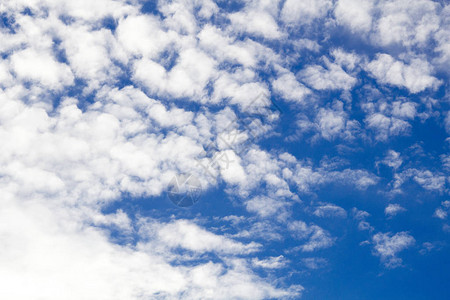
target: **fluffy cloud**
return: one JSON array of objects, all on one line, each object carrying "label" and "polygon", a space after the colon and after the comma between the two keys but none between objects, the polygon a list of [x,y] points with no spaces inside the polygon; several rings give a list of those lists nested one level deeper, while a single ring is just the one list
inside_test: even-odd
[{"label": "fluffy cloud", "polygon": [[450,11],[450,6],[446,5],[441,12],[441,25],[438,30],[435,34],[435,39],[438,44],[435,51],[439,53],[439,57],[436,60],[437,63],[436,66],[446,72],[450,63],[450,37],[449,39],[450,25],[449,19]]},{"label": "fluffy cloud", "polygon": [[400,153],[397,152],[393,150],[389,150],[387,154],[383,160],[380,162],[392,168],[397,169],[402,165],[403,161],[401,157]]},{"label": "fluffy cloud", "polygon": [[267,269],[277,269],[285,267],[287,263],[285,258],[283,258],[285,257],[281,255],[277,257],[270,257],[266,259],[260,259],[256,258],[252,259],[252,264],[258,267],[264,268]]},{"label": "fluffy cloud", "polygon": [[284,201],[277,200],[266,197],[256,197],[246,201],[246,207],[248,211],[256,213],[262,217],[272,216],[277,214],[279,218],[288,205],[289,204]]},{"label": "fluffy cloud", "polygon": [[254,243],[246,245],[221,236],[216,235],[206,230],[187,220],[179,220],[166,224],[162,224],[158,222],[149,220],[144,220],[143,225],[140,229],[144,239],[157,240],[158,245],[165,245],[170,248],[180,248],[189,250],[195,253],[213,252],[221,254],[246,254],[258,251],[261,245]]},{"label": "fluffy cloud", "polygon": [[405,211],[405,208],[404,208],[398,204],[389,204],[385,209],[385,215],[391,217],[392,217],[400,213]]},{"label": "fluffy cloud", "polygon": [[[220,250],[220,253],[245,253],[254,249],[208,232],[193,223],[182,220],[164,225],[157,225],[155,233],[160,239],[141,242],[137,246],[112,244],[103,230],[87,225],[80,227],[77,211],[58,208],[49,209],[45,203],[29,203],[27,210],[10,198],[7,205],[2,205],[1,212],[0,233],[9,241],[1,247],[2,256],[0,278],[6,285],[0,292],[3,298],[26,299],[40,297],[48,299],[60,299],[62,296],[67,299],[139,299],[150,297],[176,298],[187,295],[193,298],[211,297],[212,291],[221,291],[219,299],[240,298],[262,299],[296,295],[301,291],[301,287],[286,291],[274,288],[256,277],[243,262],[214,263],[206,261],[189,268],[173,264],[173,259],[180,256],[168,249],[178,246],[197,252]],[[185,235],[195,237],[195,241],[186,238],[179,240],[175,238]],[[159,252],[162,245],[167,245],[163,253]],[[26,289],[20,288],[25,282],[29,282]],[[143,225],[146,230],[149,225]]]},{"label": "fluffy cloud", "polygon": [[264,37],[270,39],[274,39],[282,37],[282,33],[280,31],[276,22],[272,16],[268,13],[263,11],[256,11],[252,10],[247,12],[240,12],[229,15],[231,21],[237,30],[244,30],[249,33]]},{"label": "fluffy cloud", "polygon": [[433,1],[425,0],[408,0],[394,1],[381,1],[378,8],[382,14],[376,23],[377,33],[377,37],[381,44],[386,45],[394,43],[399,43],[406,46],[417,45],[425,45],[431,34],[439,28],[439,17],[436,15],[439,4]]},{"label": "fluffy cloud", "polygon": [[446,200],[441,203],[441,207],[437,208],[434,213],[433,216],[438,218],[444,220],[447,218],[449,210],[450,210],[450,201]]},{"label": "fluffy cloud", "polygon": [[305,258],[303,259],[302,260],[303,264],[308,268],[313,270],[323,268],[328,264],[327,260],[323,258]]},{"label": "fluffy cloud", "polygon": [[286,24],[290,24],[294,25],[299,24],[308,24],[317,18],[325,16],[332,6],[332,1],[328,0],[324,0],[314,1],[311,0],[303,1],[287,0],[284,4],[281,13],[281,18]]},{"label": "fluffy cloud", "polygon": [[317,206],[313,212],[314,215],[320,217],[336,217],[345,218],[348,216],[347,215],[346,211],[342,208],[336,205],[332,204],[324,204],[326,205]]},{"label": "fluffy cloud", "polygon": [[339,0],[335,8],[334,13],[338,22],[344,25],[349,27],[352,31],[361,32],[367,32],[371,30],[372,24],[372,17],[373,1],[369,0],[358,1],[354,0]]},{"label": "fluffy cloud", "polygon": [[59,90],[66,86],[73,84],[74,78],[70,68],[65,64],[57,62],[50,54],[45,52],[39,53],[32,49],[29,48],[22,51],[14,53],[11,57],[11,66],[12,70],[16,75],[19,80],[35,82],[42,85],[47,88],[52,89]]},{"label": "fluffy cloud", "polygon": [[218,61],[222,62],[226,61],[232,63],[238,63],[246,67],[255,67],[258,61],[259,45],[250,41],[237,41],[218,28],[207,24],[198,35],[201,47],[203,48]]},{"label": "fluffy cloud", "polygon": [[368,116],[365,121],[368,128],[373,130],[376,134],[375,138],[378,140],[383,141],[387,140],[389,137],[394,136],[405,134],[407,133],[411,126],[409,123],[403,120],[391,117],[386,116],[380,113],[375,113]]},{"label": "fluffy cloud", "polygon": [[440,208],[439,208],[435,210],[434,215],[436,217],[440,219],[446,219],[448,214],[447,213],[447,212]]},{"label": "fluffy cloud", "polygon": [[446,179],[444,175],[434,173],[428,170],[420,170],[412,168],[404,171],[394,176],[395,179],[393,183],[395,189],[399,188],[406,182],[410,179],[412,179],[423,188],[430,191],[442,191],[445,187],[446,183]]},{"label": "fluffy cloud", "polygon": [[361,105],[366,114],[365,121],[367,128],[374,132],[376,141],[384,141],[396,136],[407,135],[411,132],[411,122],[416,119],[417,116],[421,116],[417,112],[417,103],[404,99],[395,101],[384,99],[381,94],[376,91],[374,95],[368,97],[369,99]]},{"label": "fluffy cloud", "polygon": [[[117,39],[124,50],[133,55],[141,55],[147,58],[155,58],[167,47],[169,43],[176,41],[176,33],[165,32],[164,29],[156,17],[147,15],[132,15],[122,19],[121,19],[117,27],[116,32]],[[141,30],[136,30],[137,27]]]},{"label": "fluffy cloud", "polygon": [[288,101],[294,101],[298,103],[303,103],[306,97],[311,94],[310,90],[297,81],[296,77],[290,72],[282,75],[272,82],[272,84],[274,91]]},{"label": "fluffy cloud", "polygon": [[332,63],[325,59],[326,68],[319,65],[315,65],[309,66],[302,70],[299,74],[300,78],[308,85],[317,90],[325,90],[329,89],[332,90],[341,89],[346,90],[350,89],[357,83],[357,79],[351,76],[344,71],[339,65]]},{"label": "fluffy cloud", "polygon": [[359,123],[354,120],[348,120],[348,116],[343,107],[343,103],[339,101],[335,101],[333,104],[332,109],[321,108],[318,113],[316,117],[316,122],[321,136],[325,139],[329,141],[340,137],[341,138],[350,140],[355,138],[359,128]]},{"label": "fluffy cloud", "polygon": [[373,77],[377,79],[380,83],[393,85],[395,86],[407,88],[412,93],[417,93],[429,88],[435,88],[440,85],[440,81],[431,75],[433,70],[429,63],[420,59],[412,59],[409,64],[405,64],[404,62],[396,60],[391,56],[387,54],[377,54],[376,59],[372,60],[367,66],[367,69]]},{"label": "fluffy cloud", "polygon": [[372,231],[374,230],[373,226],[371,226],[369,222],[366,221],[366,217],[367,218],[371,215],[367,212],[362,210],[356,209],[358,208],[353,208],[352,211],[353,218],[358,222],[358,229],[362,231],[369,230],[367,231]]},{"label": "fluffy cloud", "polygon": [[306,243],[299,247],[300,250],[304,252],[311,252],[315,250],[331,247],[333,244],[335,239],[331,237],[329,233],[320,227],[312,224],[308,225],[302,221],[294,221],[289,224],[288,228],[292,233],[295,238],[302,240],[307,240]]},{"label": "fluffy cloud", "polygon": [[189,97],[193,100],[201,101],[205,93],[204,89],[211,78],[215,70],[215,61],[200,51],[193,49],[186,49],[179,54],[177,64],[169,71],[159,64],[151,60],[142,59],[135,64],[133,79],[143,84],[146,89],[151,93],[161,96],[170,95],[178,98],[185,97]]},{"label": "fluffy cloud", "polygon": [[410,235],[406,232],[400,232],[393,235],[392,233],[379,233],[375,234],[372,238],[374,245],[374,250],[376,255],[380,257],[385,266],[389,268],[394,268],[400,266],[402,263],[402,259],[397,256],[398,253],[410,247],[415,244],[415,239]]},{"label": "fluffy cloud", "polygon": [[444,188],[445,184],[445,177],[437,174],[433,174],[433,173],[427,170],[425,171],[412,170],[413,174],[413,179],[424,188],[430,190],[441,190]]}]

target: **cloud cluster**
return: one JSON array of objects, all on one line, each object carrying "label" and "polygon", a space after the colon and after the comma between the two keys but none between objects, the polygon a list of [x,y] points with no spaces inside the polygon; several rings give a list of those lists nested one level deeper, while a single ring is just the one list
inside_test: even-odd
[{"label": "cloud cluster", "polygon": [[[206,0],[161,0],[154,2],[107,0],[93,1],[13,0],[0,4],[0,195],[0,235],[5,242],[0,248],[0,279],[4,284],[0,297],[7,299],[148,299],[256,299],[300,297],[303,287],[295,282],[286,282],[262,275],[289,267],[297,262],[311,270],[328,266],[328,260],[314,255],[340,241],[329,229],[339,222],[347,221],[349,207],[323,195],[329,186],[362,194],[377,186],[382,194],[399,195],[410,181],[421,191],[443,195],[448,195],[448,155],[438,151],[440,162],[433,167],[419,160],[427,154],[415,153],[418,163],[414,166],[411,147],[396,142],[398,138],[415,138],[415,129],[429,120],[440,130],[438,138],[450,131],[450,114],[444,112],[448,103],[447,78],[450,59],[448,7],[429,0],[373,1],[364,0],[276,1],[255,0],[234,3]],[[128,198],[159,202],[173,178],[181,173],[195,176],[205,191],[220,190],[237,211],[217,217],[203,211],[197,214],[148,216],[145,211],[131,212],[126,210]],[[374,251],[388,269],[403,264],[398,254],[416,242],[408,232],[374,234],[375,224],[368,224],[369,212],[354,208],[351,213],[360,230],[370,234]],[[385,206],[384,219],[411,209],[393,203]],[[268,243],[281,243],[292,238],[292,247],[271,253],[265,252]],[[444,200],[433,216],[446,220],[449,203]],[[377,146],[383,157],[364,150]],[[308,252],[309,258],[288,257]]]}]

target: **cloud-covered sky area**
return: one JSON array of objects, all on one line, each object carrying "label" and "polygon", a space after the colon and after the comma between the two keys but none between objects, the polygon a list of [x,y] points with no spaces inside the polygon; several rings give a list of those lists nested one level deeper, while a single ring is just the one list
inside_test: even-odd
[{"label": "cloud-covered sky area", "polygon": [[450,299],[450,221],[450,137],[450,6],[447,1],[413,0],[154,0],[0,0],[0,298],[14,300],[268,299]]}]

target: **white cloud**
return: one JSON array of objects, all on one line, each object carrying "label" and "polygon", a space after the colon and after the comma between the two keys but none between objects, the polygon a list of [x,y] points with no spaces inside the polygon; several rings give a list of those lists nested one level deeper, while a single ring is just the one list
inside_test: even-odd
[{"label": "white cloud", "polygon": [[445,120],[445,128],[448,134],[449,133],[450,135],[450,112],[447,112],[446,116],[444,122]]},{"label": "white cloud", "polygon": [[330,53],[333,58],[335,63],[345,68],[349,71],[353,71],[358,66],[361,61],[362,58],[358,55],[354,53],[349,53],[345,51],[341,48],[335,48],[337,49],[333,49]]},{"label": "white cloud", "polygon": [[424,46],[432,33],[436,31],[439,27],[439,18],[436,13],[439,4],[433,1],[425,0],[391,0],[389,1],[381,1],[378,6],[381,15],[376,24],[376,39],[383,45],[387,45],[395,43],[402,44],[405,46],[419,45]]},{"label": "white cloud", "polygon": [[353,186],[361,190],[367,189],[368,187],[376,184],[378,180],[377,177],[367,171],[346,169],[339,171],[314,170],[308,166],[304,166],[301,164],[297,164],[293,173],[287,179],[291,180],[296,183],[299,190],[303,192],[311,192],[314,188],[327,183],[333,182]]},{"label": "white cloud", "polygon": [[407,210],[398,204],[389,204],[385,209],[385,215],[389,217],[392,217],[398,214],[399,213],[406,211]]},{"label": "white cloud", "polygon": [[434,244],[430,242],[425,242],[422,244],[423,248],[418,252],[422,255],[424,255],[430,252],[434,249],[435,249],[437,245]]},{"label": "white cloud", "polygon": [[197,17],[200,20],[207,20],[220,11],[217,4],[210,0],[187,0],[189,1],[181,0],[171,1],[163,0],[158,3],[158,9],[164,16],[164,22],[168,28],[184,35],[195,34],[199,29]]},{"label": "white cloud", "polygon": [[133,55],[141,55],[147,58],[154,58],[164,50],[171,42],[176,40],[176,34],[172,33],[168,33],[164,31],[159,21],[156,17],[148,15],[140,15],[134,16],[132,15],[120,20],[116,30],[117,39],[121,46],[129,53]]},{"label": "white cloud", "polygon": [[244,229],[240,228],[238,233],[231,236],[238,238],[258,238],[265,241],[278,242],[283,240],[283,236],[280,232],[280,227],[271,220],[267,220],[263,221],[251,222],[249,229]]},{"label": "white cloud", "polygon": [[[122,246],[111,243],[103,231],[87,224],[82,227],[76,209],[51,208],[41,200],[28,203],[26,207],[9,197],[0,210],[0,234],[9,241],[1,246],[0,278],[5,285],[0,292],[1,298],[16,299],[43,298],[48,299],[135,299],[152,298],[156,297],[177,298],[188,295],[193,298],[201,298],[228,299],[232,298],[253,299],[275,298],[297,295],[302,289],[299,287],[288,290],[277,289],[255,276],[245,265],[231,261],[224,263],[200,262],[188,268],[172,263],[172,258],[183,259],[176,252],[166,251],[159,254],[161,244],[151,241],[139,244],[135,247],[127,245]],[[180,220],[157,227],[159,234],[165,236],[169,246],[179,245],[194,251],[208,251],[217,250],[221,253],[249,252],[255,249],[208,232],[192,223]],[[195,238],[197,245],[182,239],[178,241],[168,238],[166,234],[182,238],[184,233]],[[25,279],[28,283],[26,289],[21,288]]]},{"label": "white cloud", "polygon": [[447,218],[449,210],[450,210],[450,202],[448,199],[447,201],[443,201],[441,204],[441,207],[437,208],[434,213],[433,216],[438,218],[444,220]]},{"label": "white cloud", "polygon": [[446,182],[446,177],[440,174],[434,173],[428,170],[420,170],[412,168],[404,171],[400,173],[395,175],[395,180],[393,183],[395,189],[399,189],[408,179],[412,179],[423,188],[427,190],[434,191],[441,191],[445,188]]},{"label": "white cloud", "polygon": [[287,24],[297,25],[298,24],[307,24],[311,23],[315,19],[320,18],[325,16],[332,6],[332,1],[328,0],[320,0],[316,1],[312,0],[299,1],[293,0],[287,0],[284,4],[281,13],[281,19]]},{"label": "white cloud", "polygon": [[282,268],[286,266],[287,262],[283,255],[282,257],[282,255],[275,257],[271,257],[264,259],[253,258],[251,263],[255,266],[267,269],[278,269]]},{"label": "white cloud", "polygon": [[425,171],[416,171],[414,176],[414,180],[424,188],[430,190],[441,190],[445,187],[446,180],[444,176],[436,175],[431,172],[427,170]]},{"label": "white cloud", "polygon": [[376,59],[367,64],[367,70],[381,83],[407,88],[412,93],[417,93],[423,91],[428,88],[435,88],[439,86],[441,82],[431,75],[433,71],[432,66],[426,61],[416,58],[411,60],[409,64],[405,64],[404,62],[396,60],[388,54],[377,54]]},{"label": "white cloud", "polygon": [[401,157],[400,153],[393,150],[389,150],[387,154],[383,160],[380,162],[392,168],[397,169],[402,165],[403,161],[403,160]]},{"label": "white cloud", "polygon": [[11,66],[12,70],[20,80],[36,82],[50,89],[61,90],[64,86],[73,85],[74,77],[70,69],[67,65],[57,62],[49,53],[43,52],[39,53],[33,49],[29,48],[15,53],[11,56]]},{"label": "white cloud", "polygon": [[195,299],[237,299],[241,298],[246,299],[258,299],[300,297],[303,287],[298,285],[292,286],[286,290],[277,289],[266,283],[260,281],[258,284],[253,284],[257,279],[248,269],[241,260],[230,261],[233,265],[233,272],[228,271],[224,274],[225,269],[221,266],[211,262],[204,265],[193,268],[190,273],[193,289],[181,293],[176,297]]},{"label": "white cloud", "polygon": [[306,49],[313,52],[319,52],[321,48],[321,47],[316,41],[309,39],[298,39],[294,41],[293,40],[293,45],[294,45],[296,49],[301,50]]},{"label": "white cloud", "polygon": [[363,220],[371,215],[367,212],[362,210],[360,210],[354,207],[352,210],[353,215],[356,220]]},{"label": "white cloud", "polygon": [[[230,74],[230,73],[223,72],[219,73],[218,79],[214,83],[214,92],[211,98],[212,103],[217,103],[222,101],[227,98],[230,104],[237,104],[241,110],[246,110],[253,109],[256,107],[267,106],[269,93],[265,84],[257,81],[257,76],[253,71],[247,70],[239,70]],[[264,101],[258,101],[259,99]]]},{"label": "white cloud", "polygon": [[8,86],[13,83],[13,77],[9,70],[9,69],[5,61],[1,61],[0,64],[0,85],[4,87]]},{"label": "white cloud", "polygon": [[414,118],[416,114],[416,104],[412,102],[404,102],[396,101],[394,102],[393,103],[393,107],[392,112],[393,116],[400,118],[409,119],[414,119]]},{"label": "white cloud", "polygon": [[246,181],[246,176],[245,171],[241,164],[241,160],[239,156],[236,155],[234,151],[230,150],[226,150],[221,152],[217,154],[219,162],[221,165],[221,174],[225,181],[230,184],[236,184]]},{"label": "white cloud", "polygon": [[412,126],[411,127],[412,120],[415,120],[417,116],[422,117],[417,111],[419,104],[408,100],[404,98],[398,98],[394,101],[389,98],[384,97],[382,93],[378,90],[370,87],[371,88],[367,88],[368,93],[366,101],[362,102],[361,106],[366,115],[364,120],[368,128],[375,133],[375,139],[379,141],[385,141],[395,136],[403,135],[407,135],[411,132]]},{"label": "white cloud", "polygon": [[360,210],[354,207],[352,210],[352,214],[354,219],[357,221],[358,221],[358,230],[363,231],[367,230],[369,231],[373,231],[374,229],[370,224],[370,223],[366,221],[366,217],[367,218],[371,215],[367,212],[362,210]]},{"label": "white cloud", "polygon": [[373,113],[375,114],[368,115],[365,120],[367,127],[375,132],[375,137],[377,140],[384,141],[389,139],[389,137],[394,136],[400,135],[408,133],[411,126],[409,123],[403,120],[391,117],[386,116],[380,113]]},{"label": "white cloud", "polygon": [[73,26],[61,31],[60,34],[62,39],[61,46],[67,57],[68,62],[77,78],[86,80],[90,89],[99,88],[102,83],[112,81],[119,71],[119,69],[113,62],[114,59],[120,60],[121,56],[116,48],[117,44],[113,36],[110,31],[104,29],[96,31],[91,31],[85,27],[77,27]]},{"label": "white cloud", "polygon": [[342,133],[345,128],[345,114],[341,111],[342,112],[337,112],[330,110],[321,109],[319,112],[317,117],[318,119],[320,130],[322,135],[325,139],[330,140],[335,136],[337,136]]},{"label": "white cloud", "polygon": [[188,97],[193,101],[207,101],[203,99],[206,86],[214,75],[215,67],[215,61],[203,52],[195,49],[187,49],[180,52],[176,65],[169,71],[159,64],[151,60],[141,59],[135,63],[133,79],[141,83],[152,93],[162,96],[168,95],[180,98],[183,97]]},{"label": "white cloud", "polygon": [[344,71],[339,65],[329,62],[325,59],[326,68],[319,65],[312,65],[307,67],[299,72],[299,77],[309,86],[317,90],[349,90],[357,83],[357,79],[351,76]]},{"label": "white cloud", "polygon": [[316,225],[308,225],[302,221],[293,221],[288,224],[288,228],[292,233],[295,238],[302,240],[307,240],[307,242],[298,248],[303,252],[310,252],[321,249],[331,247],[334,243],[335,239],[331,237],[329,233],[320,227]]},{"label": "white cloud", "polygon": [[159,103],[156,103],[148,109],[149,116],[157,122],[163,127],[173,126],[180,127],[191,124],[194,115],[192,112],[188,112],[178,108],[173,108],[169,110],[166,109],[165,106]]},{"label": "white cloud", "polygon": [[314,270],[322,268],[326,266],[328,262],[326,259],[322,258],[303,258],[302,261],[305,266],[310,269]]},{"label": "white cloud", "polygon": [[450,6],[446,5],[441,12],[441,23],[439,29],[435,34],[434,38],[438,44],[434,50],[440,54],[435,60],[436,67],[446,72],[450,63],[450,39],[449,35],[450,29],[450,24],[449,20],[450,12]]},{"label": "white cloud", "polygon": [[414,245],[415,239],[410,235],[406,232],[400,232],[393,235],[390,233],[379,233],[375,234],[372,238],[374,245],[375,254],[381,258],[381,260],[387,268],[396,268],[402,264],[402,259],[397,256],[398,253]]},{"label": "white cloud", "polygon": [[198,35],[200,42],[200,44],[209,54],[214,55],[214,58],[219,61],[228,61],[232,63],[239,63],[246,67],[255,67],[258,60],[258,51],[256,45],[249,41],[236,41],[227,35],[227,33],[216,27],[207,24]]},{"label": "white cloud", "polygon": [[441,208],[437,208],[435,211],[433,216],[434,216],[440,219],[444,219],[443,220],[447,218],[448,213],[444,210]]},{"label": "white cloud", "polygon": [[331,109],[327,108],[320,108],[320,109],[316,117],[317,128],[321,136],[325,139],[329,141],[339,138],[350,140],[354,139],[357,135],[359,130],[360,125],[358,121],[354,120],[348,120],[348,114],[344,110],[344,106],[343,102],[339,101],[334,101]]},{"label": "white cloud", "polygon": [[367,231],[365,230],[372,231],[374,229],[373,226],[371,226],[369,222],[365,221],[360,221],[358,224],[358,229],[361,231]]},{"label": "white cloud", "polygon": [[372,26],[372,12],[374,4],[373,0],[339,0],[336,5],[334,13],[338,22],[348,27],[351,31],[356,32],[367,32],[371,30]]},{"label": "white cloud", "polygon": [[290,72],[282,75],[272,82],[272,84],[274,91],[288,101],[291,101],[299,103],[303,103],[306,97],[311,94],[311,91],[300,83],[297,80],[293,74]]},{"label": "white cloud", "polygon": [[276,22],[272,16],[269,13],[262,11],[251,10],[246,12],[239,12],[229,15],[230,20],[237,31],[243,31],[270,39],[277,39],[282,37],[284,35],[280,31]]},{"label": "white cloud", "polygon": [[335,217],[344,218],[348,217],[346,212],[343,208],[333,204],[327,204],[316,207],[313,213],[315,216],[322,217]]},{"label": "white cloud", "polygon": [[281,215],[286,213],[285,210],[289,204],[282,199],[276,200],[278,199],[274,199],[267,197],[255,197],[245,202],[246,207],[249,212],[255,213],[262,217],[265,217],[277,215],[278,218]]},{"label": "white cloud", "polygon": [[163,246],[164,245],[170,248],[183,248],[197,253],[212,252],[223,254],[246,254],[258,251],[260,250],[261,245],[252,242],[252,243],[246,245],[222,236],[216,235],[187,220],[178,220],[165,224],[149,220],[145,220],[142,227],[140,228],[143,238],[156,239],[159,246]]},{"label": "white cloud", "polygon": [[93,2],[88,0],[82,0],[80,1],[69,1],[65,2],[55,1],[47,1],[44,3],[57,11],[62,15],[68,15],[77,18],[83,19],[92,22],[94,22],[109,15],[116,17],[137,11],[135,7],[127,5],[118,1],[105,0],[101,0]]},{"label": "white cloud", "polygon": [[329,179],[329,181],[334,182],[338,182],[342,184],[350,185],[354,185],[358,190],[364,190],[371,186],[376,185],[379,179],[374,175],[364,170],[356,170],[346,169],[342,171],[338,171],[330,172],[326,175],[331,177],[333,179]]}]

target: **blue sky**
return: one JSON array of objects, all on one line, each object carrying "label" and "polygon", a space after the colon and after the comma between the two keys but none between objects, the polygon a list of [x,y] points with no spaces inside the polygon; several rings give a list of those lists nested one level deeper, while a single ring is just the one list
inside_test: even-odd
[{"label": "blue sky", "polygon": [[[443,1],[419,0],[366,0],[264,1],[160,0],[36,1],[17,0],[0,2],[0,158],[0,282],[0,298],[13,299],[449,299],[450,262],[449,133],[450,6]],[[181,195],[188,205],[175,205]]]}]

